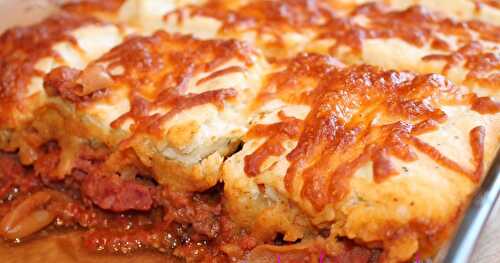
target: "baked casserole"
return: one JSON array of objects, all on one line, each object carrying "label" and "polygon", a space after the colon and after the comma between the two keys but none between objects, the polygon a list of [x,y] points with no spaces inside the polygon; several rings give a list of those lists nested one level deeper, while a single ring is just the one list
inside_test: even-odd
[{"label": "baked casserole", "polygon": [[0,235],[3,245],[0,250],[6,262],[56,261],[61,262],[163,261],[172,262],[406,262],[434,258],[449,241],[494,158],[500,145],[500,3],[496,1],[456,1],[242,0],[79,0],[60,3],[57,12],[39,23],[9,29],[0,36]]}]

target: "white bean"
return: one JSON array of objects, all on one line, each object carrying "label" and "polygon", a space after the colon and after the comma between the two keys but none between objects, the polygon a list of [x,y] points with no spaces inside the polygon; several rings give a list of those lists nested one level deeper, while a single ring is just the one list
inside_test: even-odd
[{"label": "white bean", "polygon": [[42,229],[51,223],[52,223],[55,218],[55,214],[49,211],[44,207],[55,197],[51,191],[40,191],[30,196],[11,210],[0,222],[0,236],[6,239],[16,239],[28,236]]}]

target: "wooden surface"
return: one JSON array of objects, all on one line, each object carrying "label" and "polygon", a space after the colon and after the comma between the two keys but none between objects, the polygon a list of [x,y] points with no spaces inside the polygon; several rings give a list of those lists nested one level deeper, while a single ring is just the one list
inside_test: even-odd
[{"label": "wooden surface", "polygon": [[[47,7],[47,0],[0,0],[0,31],[1,33],[4,29],[13,25],[28,24],[39,19],[54,10],[53,8]],[[470,261],[473,263],[500,263],[500,202],[497,202],[497,204],[489,219],[489,220],[482,233],[479,241],[476,245],[475,251]],[[29,14],[28,16],[19,16],[20,13]]]}]

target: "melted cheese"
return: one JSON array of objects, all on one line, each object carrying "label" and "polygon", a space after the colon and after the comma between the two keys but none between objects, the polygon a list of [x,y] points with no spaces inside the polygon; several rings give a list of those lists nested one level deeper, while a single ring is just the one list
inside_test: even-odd
[{"label": "melted cheese", "polygon": [[[477,56],[497,56],[493,61],[498,61],[499,40],[497,32],[498,28],[489,20],[484,20],[485,25],[472,19],[479,17],[474,13],[461,14],[458,10],[474,10],[463,6],[474,5],[473,1],[446,1],[437,3],[430,1],[388,1],[391,5],[368,3],[359,5],[365,1],[321,2],[307,5],[303,2],[283,1],[279,2],[267,1],[248,2],[244,1],[229,2],[221,1],[210,1],[204,5],[190,6],[168,14],[163,28],[170,32],[190,34],[203,39],[214,38],[235,38],[245,40],[260,48],[266,56],[274,58],[292,57],[303,50],[333,55],[350,64],[366,63],[383,67],[387,69],[409,70],[421,73],[442,73],[458,84],[464,81],[480,83],[484,85],[483,77],[466,76],[477,67],[491,75],[495,73],[494,66],[496,62],[491,62],[491,66],[479,65],[475,58],[462,55],[471,44],[480,46],[474,51]],[[486,12],[494,7],[483,4],[481,10]],[[451,18],[444,16],[451,13],[455,15]],[[452,55],[457,60],[450,64]],[[444,10],[453,10],[448,12],[438,12]]]},{"label": "melted cheese", "polygon": [[[164,32],[159,32],[150,37],[141,37],[130,39],[87,67],[83,72],[89,72],[97,68],[106,72],[114,72],[115,84],[105,87],[107,96],[82,102],[75,114],[91,119],[100,134],[99,138],[106,142],[115,141],[105,138],[115,136],[117,131],[128,135],[130,147],[135,149],[141,160],[161,158],[186,167],[197,167],[208,157],[215,154],[223,156],[231,153],[247,129],[250,115],[247,109],[261,84],[261,80],[267,69],[267,63],[259,54],[242,43],[231,40],[226,41],[212,40],[202,41],[187,37],[169,35]],[[186,46],[195,49],[200,47],[200,53],[178,53]],[[158,174],[159,181],[163,181],[162,177],[174,177],[176,171],[168,171],[167,174]],[[133,113],[141,105],[145,105],[143,113]],[[194,181],[201,175],[187,174]],[[79,104],[68,99],[64,103]],[[211,187],[216,180],[202,188]],[[147,161],[145,165],[153,165]],[[154,60],[148,61],[151,56]]]},{"label": "melted cheese", "polygon": [[[43,87],[43,76],[55,68],[64,65],[76,68],[83,68],[92,60],[100,56],[119,43],[130,30],[126,29],[120,29],[116,26],[111,24],[106,25],[90,20],[86,20],[66,14],[65,16],[50,18],[37,25],[17,30],[23,30],[18,39],[12,39],[13,43],[6,42],[1,44],[18,48],[18,52],[28,52],[27,56],[32,56],[31,60],[19,61],[18,65],[12,61],[10,67],[20,69],[33,67],[33,71],[39,71],[40,75],[33,72],[10,72],[10,77],[20,80],[26,78],[26,86],[21,85],[11,88],[15,94],[15,99],[4,96],[5,101],[1,109],[3,116],[7,121],[3,122],[0,128],[11,130],[17,129],[22,130],[23,125],[33,118],[33,112],[46,104],[46,93]],[[0,142],[2,148],[14,148],[19,147],[15,141],[10,141],[17,132],[9,134],[10,139]],[[10,54],[5,54],[6,61],[15,60],[15,57],[8,57],[16,52],[12,50]],[[35,35],[44,30],[53,30],[38,38]],[[55,19],[60,19],[61,24],[56,24]],[[41,41],[47,38],[43,44],[36,42]],[[29,34],[33,34],[33,38],[28,38]],[[50,41],[54,41],[52,45],[47,45]],[[3,35],[7,37],[8,32]],[[11,102],[14,106],[9,106]]]},{"label": "melted cheese", "polygon": [[[14,109],[1,105],[0,114],[12,120],[0,132],[0,146],[12,150],[10,132],[19,123],[29,123],[43,141],[56,140],[61,148],[61,160],[54,172],[60,180],[71,173],[80,146],[96,144],[110,152],[98,169],[103,174],[119,174],[123,177],[147,175],[173,192],[200,192],[224,181],[223,211],[241,228],[257,239],[258,243],[270,244],[279,233],[285,241],[305,240],[298,244],[307,248],[308,241],[315,239],[335,253],[341,237],[382,249],[383,259],[389,262],[409,261],[418,250],[429,256],[447,240],[500,145],[499,62],[500,42],[498,28],[500,14],[497,7],[485,0],[476,8],[475,1],[429,1],[391,0],[376,4],[365,1],[309,1],[130,0],[113,2],[107,10],[91,7],[89,13],[123,25],[105,24],[91,20],[81,24],[77,21],[66,30],[56,23],[55,36],[42,54],[30,63],[37,75],[23,67],[18,73],[29,73],[27,85],[3,88],[0,99],[18,96]],[[22,162],[30,164],[37,158],[22,140],[20,154]],[[319,238],[320,231],[330,230],[330,238]],[[121,43],[125,36],[134,32],[145,36],[134,36]],[[35,49],[28,49],[25,56],[40,54]],[[71,7],[79,13],[78,3]],[[303,51],[320,53],[324,55],[307,54]]]},{"label": "melted cheese", "polygon": [[[419,248],[419,237],[435,235],[436,244],[447,237],[449,224],[457,221],[459,213],[477,187],[477,183],[434,158],[430,153],[405,142],[415,152],[414,161],[404,161],[389,154],[389,161],[396,174],[380,181],[374,173],[374,160],[360,163],[352,172],[343,165],[349,163],[348,155],[357,148],[364,152],[361,142],[347,142],[349,146],[337,157],[341,160],[331,160],[329,168],[317,158],[325,159],[331,149],[323,147],[319,157],[304,160],[294,178],[292,190],[286,185],[294,157],[301,141],[311,135],[305,132],[309,125],[316,125],[318,121],[306,124],[298,138],[276,139],[264,131],[274,125],[285,122],[279,114],[302,121],[321,113],[313,112],[306,105],[285,103],[294,93],[288,86],[273,89],[282,100],[271,100],[262,105],[246,137],[243,149],[231,157],[224,165],[223,176],[228,209],[233,212],[236,220],[264,239],[278,232],[283,233],[286,240],[293,241],[306,236],[316,228],[329,228],[332,234],[366,242],[381,242],[389,261],[403,261],[409,259]],[[425,132],[417,137],[450,160],[457,163],[467,171],[474,171],[478,166],[470,142],[471,131],[484,126],[484,157],[481,161],[486,167],[491,163],[499,144],[500,115],[483,115],[471,110],[469,106],[441,106],[447,117],[434,131]],[[361,125],[356,132],[371,134],[376,134],[376,125],[385,125],[405,120],[395,116],[384,116],[383,110],[379,108],[379,120],[365,126]],[[328,190],[342,192],[342,186],[348,191],[340,195],[339,199],[330,200],[320,208],[316,207],[314,197],[321,198],[331,193],[322,193],[322,185],[329,184],[330,179],[339,187]],[[283,151],[254,156],[268,143],[283,146]],[[312,182],[317,192],[306,192],[307,176],[315,176]],[[296,83],[306,76],[288,72],[286,76],[293,79],[291,83]],[[254,157],[261,161],[257,167],[258,174],[248,174],[252,169]],[[344,167],[345,174],[334,179],[329,177],[340,171],[330,167]],[[331,105],[327,100],[317,108],[344,107]],[[311,141],[321,145],[329,138],[323,137]],[[314,128],[327,132],[328,126],[323,124]],[[347,136],[348,134],[339,129],[336,136]],[[330,121],[338,121],[339,115],[333,115]],[[353,118],[345,127],[356,125]],[[353,75],[349,80],[359,84]],[[301,148],[314,153],[309,143],[309,148]],[[449,88],[439,87],[445,94]],[[368,141],[374,135],[364,135]],[[357,115],[353,112],[341,117]],[[295,219],[309,219],[305,223]],[[342,85],[342,81],[338,84],[334,83],[326,85]],[[302,88],[297,88],[296,92],[300,94]],[[252,135],[259,131],[264,135]],[[283,224],[267,223],[279,221]],[[370,83],[368,76],[364,83]],[[368,70],[364,74],[373,74]],[[346,94],[346,101],[351,96]],[[413,229],[412,224],[419,225]],[[416,87],[423,90],[424,86]]]},{"label": "melted cheese", "polygon": [[141,29],[142,32],[146,34],[151,33],[161,28],[163,23],[163,16],[179,7],[190,4],[199,4],[205,2],[204,0],[174,0],[176,1],[168,0],[126,0],[118,12],[118,17],[119,21],[126,22]]}]

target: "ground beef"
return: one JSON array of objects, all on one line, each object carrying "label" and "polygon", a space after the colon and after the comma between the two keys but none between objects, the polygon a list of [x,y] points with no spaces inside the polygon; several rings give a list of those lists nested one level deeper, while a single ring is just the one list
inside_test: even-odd
[{"label": "ground beef", "polygon": [[121,212],[129,210],[136,210],[145,211],[151,209],[153,204],[152,189],[148,186],[144,185],[137,181],[133,180],[124,180],[118,175],[109,175],[89,174],[84,178],[81,190],[84,195],[94,203],[103,209],[110,210],[116,212]]}]

